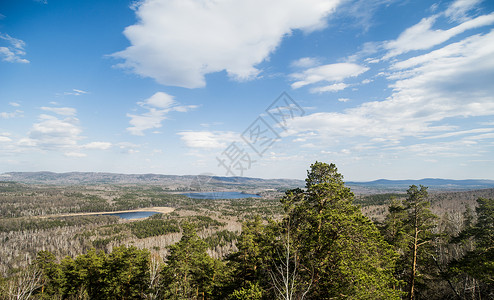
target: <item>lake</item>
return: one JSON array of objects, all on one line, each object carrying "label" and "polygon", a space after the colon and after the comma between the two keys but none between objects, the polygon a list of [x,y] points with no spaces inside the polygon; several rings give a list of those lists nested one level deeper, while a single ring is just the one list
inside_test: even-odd
[{"label": "lake", "polygon": [[146,218],[148,217],[159,213],[160,212],[144,211],[138,211],[134,212],[128,212],[116,213],[104,214],[107,215],[117,216],[123,219],[129,219],[127,220],[138,219]]},{"label": "lake", "polygon": [[250,194],[238,192],[234,192],[228,191],[230,192],[211,192],[189,193],[183,193],[183,195],[185,195],[190,198],[197,199],[210,199],[214,200],[219,199],[232,199],[253,198],[258,198],[261,196],[254,194]]}]

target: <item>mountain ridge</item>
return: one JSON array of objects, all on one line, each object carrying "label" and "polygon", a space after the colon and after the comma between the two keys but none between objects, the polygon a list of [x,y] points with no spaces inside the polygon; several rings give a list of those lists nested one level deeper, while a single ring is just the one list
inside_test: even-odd
[{"label": "mountain ridge", "polygon": [[[170,175],[149,173],[141,174],[128,174],[105,172],[67,172],[61,173],[46,171],[40,171],[38,172],[8,172],[0,174],[0,181],[11,181],[23,183],[38,184],[60,184],[62,185],[73,184],[156,184],[177,185],[181,184],[186,186],[197,185],[222,186],[225,187],[246,186],[257,186],[266,188],[289,187],[302,187],[306,184],[303,180],[293,179],[267,179],[251,177],[237,177],[217,176],[204,174],[198,175]],[[405,190],[411,185],[422,185],[427,186],[432,190],[460,190],[490,188],[494,188],[494,180],[484,179],[464,179],[460,180],[437,178],[425,178],[421,179],[408,179],[402,180],[380,179],[369,181],[347,181],[346,184],[351,187],[357,187],[363,189],[394,190]]]}]

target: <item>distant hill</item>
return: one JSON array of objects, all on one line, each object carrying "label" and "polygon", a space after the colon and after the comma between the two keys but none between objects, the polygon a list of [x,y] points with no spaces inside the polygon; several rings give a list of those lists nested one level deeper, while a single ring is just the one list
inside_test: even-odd
[{"label": "distant hill", "polygon": [[303,186],[305,181],[292,179],[265,179],[245,177],[227,177],[203,175],[186,175],[182,176],[176,175],[146,174],[122,174],[112,173],[78,172],[60,173],[48,172],[8,172],[0,175],[0,181],[10,181],[22,183],[33,184],[72,185],[118,184],[142,184],[159,185],[174,190],[189,190],[200,189],[205,190],[217,188],[232,189],[236,189],[240,188],[247,189],[259,188],[264,189],[284,189]]},{"label": "distant hill", "polygon": [[[221,188],[226,189],[275,189],[280,190],[305,186],[305,181],[293,179],[266,179],[246,177],[232,177],[201,175],[186,175],[182,176],[174,175],[148,174],[130,174],[83,172],[55,173],[51,172],[8,172],[0,175],[0,181],[11,181],[32,184],[77,185],[112,184],[144,184],[159,185],[174,190],[191,190],[200,189],[204,190]],[[357,194],[388,192],[392,191],[403,192],[411,185],[423,185],[429,187],[429,190],[448,191],[456,191],[494,188],[494,180],[479,180],[475,179],[457,180],[430,178],[416,180],[392,180],[382,179],[366,182],[360,182],[350,181],[345,183]]]},{"label": "distant hill", "polygon": [[389,190],[406,190],[410,185],[414,185],[418,186],[421,185],[429,187],[429,190],[449,190],[454,191],[483,189],[490,188],[494,188],[494,180],[471,179],[461,180],[442,179],[434,178],[424,178],[426,179],[414,180],[390,180],[382,179],[366,182],[346,182],[350,186],[357,186],[363,188]]}]

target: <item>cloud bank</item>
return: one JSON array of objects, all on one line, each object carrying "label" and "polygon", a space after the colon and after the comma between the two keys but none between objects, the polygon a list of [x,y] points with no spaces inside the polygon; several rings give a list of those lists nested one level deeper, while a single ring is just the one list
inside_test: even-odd
[{"label": "cloud bank", "polygon": [[256,66],[262,62],[278,47],[284,37],[296,29],[309,32],[326,27],[325,19],[339,4],[341,0],[251,0],[247,1],[231,0],[216,1],[182,0],[144,0],[135,6],[138,23],[125,29],[124,34],[132,44],[126,49],[112,55],[125,61],[117,66],[128,69],[144,77],[150,77],[164,85],[197,88],[206,86],[205,75],[225,70],[232,79],[241,81],[255,78],[261,71]]}]

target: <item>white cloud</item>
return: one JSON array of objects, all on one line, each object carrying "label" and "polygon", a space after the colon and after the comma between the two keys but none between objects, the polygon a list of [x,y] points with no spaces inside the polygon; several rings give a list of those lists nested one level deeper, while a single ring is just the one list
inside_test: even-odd
[{"label": "white cloud", "polygon": [[329,86],[315,87],[310,89],[310,92],[313,93],[335,92],[342,90],[343,90],[349,86],[348,84],[342,83],[335,83],[337,84],[327,85]]},{"label": "white cloud", "polygon": [[471,20],[467,20],[459,25],[447,30],[433,30],[432,26],[437,21],[438,15],[423,19],[417,24],[407,29],[395,40],[386,42],[383,47],[390,51],[383,57],[386,59],[415,50],[425,50],[441,44],[454,37],[468,30],[494,24],[494,13],[487,15],[483,15]]},{"label": "white cloud", "polygon": [[338,101],[341,102],[347,102],[351,100],[348,98],[339,98]]},{"label": "white cloud", "polygon": [[[294,73],[290,75],[296,81],[290,86],[295,89],[308,85],[324,82],[340,82],[347,78],[355,77],[369,70],[369,68],[352,63],[337,63],[335,64],[329,64],[316,67],[310,68],[300,73]],[[325,88],[328,91],[340,90],[346,87],[340,84],[339,86],[328,87],[324,87],[319,90],[316,88],[315,92],[322,92]]]},{"label": "white cloud", "polygon": [[141,104],[145,104],[159,108],[168,108],[176,103],[173,96],[167,94],[163,92],[158,92],[149,98],[144,102],[138,103]]},{"label": "white cloud", "polygon": [[23,111],[19,110],[14,111],[16,112],[0,112],[0,118],[5,119],[9,119],[18,117],[22,117]]},{"label": "white cloud", "polygon": [[30,142],[41,148],[50,150],[55,149],[72,148],[77,147],[77,142],[81,139],[80,134],[82,131],[79,126],[79,121],[77,118],[71,117],[63,119],[48,115],[40,115],[40,119],[38,123],[34,123],[29,133]]},{"label": "white cloud", "polygon": [[445,12],[445,15],[449,18],[455,20],[463,20],[467,18],[467,12],[471,10],[480,3],[483,1],[481,0],[457,0],[451,4]]},{"label": "white cloud", "polygon": [[482,134],[473,136],[466,137],[465,140],[477,140],[490,139],[494,139],[494,133],[486,133]]},{"label": "white cloud", "polygon": [[227,148],[228,144],[234,141],[239,140],[239,134],[232,132],[222,132],[200,131],[183,131],[176,134],[181,135],[181,140],[184,141],[187,146],[193,148],[203,148],[208,149]]},{"label": "white cloud", "polygon": [[68,107],[41,107],[42,110],[51,112],[64,116],[75,116],[77,112],[76,109]]},{"label": "white cloud", "polygon": [[[341,6],[339,10],[340,15],[344,16],[343,22],[348,22],[348,18],[350,18],[351,26],[355,26],[362,27],[364,31],[366,31],[375,24],[374,20],[376,16],[376,11],[383,6],[388,6],[394,2],[400,2],[395,0],[353,0],[351,1],[343,1]],[[336,19],[336,23],[337,22],[342,20]]]},{"label": "white cloud", "polygon": [[4,136],[0,136],[0,141],[1,143],[10,142],[13,140],[8,137]]},{"label": "white cloud", "polygon": [[122,153],[132,154],[139,153],[139,150],[136,149],[140,148],[140,145],[135,144],[128,142],[121,142],[115,145],[120,149]]},{"label": "white cloud", "polygon": [[395,93],[393,97],[397,99],[417,99],[424,107],[420,110],[430,109],[429,114],[436,115],[440,119],[449,116],[473,116],[490,115],[494,113],[494,102],[492,96],[494,92],[494,87],[491,82],[494,75],[494,30],[486,34],[471,36],[457,43],[453,43],[435,51],[400,62],[395,63],[391,68],[397,71],[390,75],[390,79],[399,79],[393,86]]},{"label": "white cloud", "polygon": [[63,154],[68,157],[79,158],[85,157],[88,156],[84,153],[76,152],[67,152]]},{"label": "white cloud", "polygon": [[30,63],[27,59],[21,57],[26,54],[24,50],[25,44],[22,40],[18,39],[12,37],[7,34],[0,33],[0,40],[6,41],[8,47],[0,46],[0,55],[3,61],[15,63]]},{"label": "white cloud", "polygon": [[83,90],[77,89],[72,89],[72,91],[68,92],[64,92],[63,95],[70,95],[79,96],[84,94],[88,94],[89,92]]},{"label": "white cloud", "polygon": [[17,144],[22,147],[35,147],[37,145],[35,140],[28,138],[21,138],[18,142]]},{"label": "white cloud", "polygon": [[[375,143],[380,139],[385,143],[402,140],[406,137],[421,138],[431,136],[435,138],[460,135],[467,132],[451,133],[458,130],[457,126],[444,123],[444,119],[490,116],[494,115],[494,86],[492,82],[494,75],[494,31],[484,34],[478,34],[423,55],[414,57],[404,61],[398,61],[391,66],[387,78],[392,82],[393,94],[385,100],[368,102],[340,113],[332,112],[320,112],[293,119],[285,135],[299,136],[309,132],[316,132],[318,138],[334,144],[338,137],[360,137]],[[473,129],[472,132],[482,132],[487,129]],[[451,131],[443,135],[437,135],[437,132]]]},{"label": "white cloud", "polygon": [[124,33],[132,45],[126,49],[112,55],[125,61],[117,66],[130,69],[142,76],[154,78],[158,83],[190,88],[205,87],[205,74],[226,70],[229,76],[237,80],[247,80],[256,77],[260,71],[256,66],[268,58],[275,50],[285,36],[298,29],[308,32],[326,27],[325,19],[336,7],[341,0],[276,0],[270,1],[258,0],[242,1],[236,0],[214,1],[184,0],[144,0],[135,5],[138,23],[126,28]]},{"label": "white cloud", "polygon": [[112,143],[106,142],[92,142],[87,144],[86,144],[82,146],[82,148],[89,149],[107,150],[108,149],[111,147],[112,147]]},{"label": "white cloud", "polygon": [[431,139],[446,138],[456,136],[469,134],[474,133],[479,133],[490,132],[494,131],[494,128],[479,128],[477,129],[467,130],[451,132],[442,134],[440,135],[426,137],[423,139]]},{"label": "white cloud", "polygon": [[130,117],[132,119],[128,122],[133,126],[126,128],[130,133],[134,135],[144,135],[144,131],[149,129],[158,128],[162,127],[161,123],[166,117],[166,112],[162,110],[158,110],[154,108],[150,108],[147,112],[140,115],[127,114],[127,117]]},{"label": "white cloud", "polygon": [[19,103],[13,102],[9,102],[9,105],[14,107],[18,107],[21,106]]},{"label": "white cloud", "polygon": [[314,67],[320,64],[318,59],[317,58],[309,57],[306,57],[293,61],[291,64],[292,67],[301,68],[307,68]]},{"label": "white cloud", "polygon": [[133,126],[126,128],[133,135],[144,135],[145,130],[160,128],[162,127],[162,121],[166,119],[166,115],[171,111],[186,112],[197,107],[196,105],[182,106],[178,105],[173,96],[167,94],[163,92],[157,92],[149,98],[142,102],[137,102],[138,105],[147,110],[147,111],[139,115],[133,114],[128,114],[126,115],[132,119],[128,122]]}]

